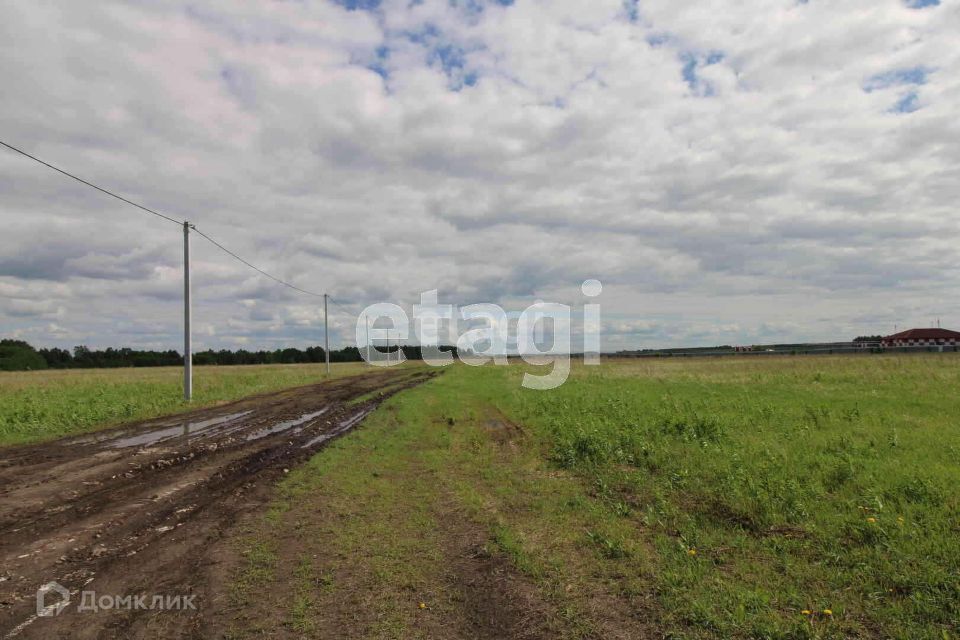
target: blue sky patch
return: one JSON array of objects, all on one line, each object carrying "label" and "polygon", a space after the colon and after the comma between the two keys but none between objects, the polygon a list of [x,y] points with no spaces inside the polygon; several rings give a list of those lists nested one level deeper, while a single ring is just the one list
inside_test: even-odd
[{"label": "blue sky patch", "polygon": [[646,39],[647,43],[654,48],[658,48],[666,45],[673,40],[672,36],[666,33],[650,34]]},{"label": "blue sky patch", "polygon": [[436,26],[430,23],[426,23],[422,28],[417,31],[409,31],[404,34],[410,42],[427,45],[440,36],[440,31]]},{"label": "blue sky patch", "polygon": [[663,47],[676,42],[676,38],[672,35],[668,33],[655,33],[647,36],[647,44],[656,49]]},{"label": "blue sky patch", "polygon": [[921,9],[932,6],[936,6],[940,5],[940,0],[905,0],[906,5],[910,8],[915,9]]},{"label": "blue sky patch", "polygon": [[918,102],[919,97],[917,92],[913,91],[906,94],[894,105],[891,111],[895,113],[912,113],[920,109]]},{"label": "blue sky patch", "polygon": [[484,8],[484,4],[479,0],[448,0],[449,6],[460,9],[469,14],[477,15],[483,12]]},{"label": "blue sky patch", "polygon": [[868,79],[862,88],[867,92],[871,92],[897,86],[910,85],[921,85],[926,84],[929,75],[934,70],[923,66],[918,67],[898,69],[878,74]]},{"label": "blue sky patch", "polygon": [[435,47],[430,53],[429,58],[429,63],[439,62],[445,73],[449,75],[452,71],[463,69],[466,63],[465,56],[465,51],[461,47],[451,44],[444,44]]},{"label": "blue sky patch", "polygon": [[[502,6],[510,6],[514,4],[514,0],[448,0],[449,6],[460,10],[466,15],[468,19],[472,18],[476,19],[476,17],[482,14],[488,4],[492,4]],[[417,0],[418,4],[423,0]]]},{"label": "blue sky patch", "polygon": [[700,68],[717,64],[723,61],[725,56],[722,52],[714,51],[704,54],[696,53],[687,51],[680,54],[680,58],[683,63],[682,74],[684,80],[694,94],[703,97],[708,97],[716,94],[712,85],[698,76],[696,71]]},{"label": "blue sky patch", "polygon": [[468,62],[467,57],[471,50],[476,50],[476,46],[471,49],[457,43],[449,41],[435,25],[428,23],[416,31],[408,31],[403,34],[409,41],[421,45],[426,51],[426,63],[432,67],[440,67],[448,79],[450,88],[454,90],[459,90],[466,86],[474,86],[479,81],[479,74],[474,70],[468,69]]},{"label": "blue sky patch", "polygon": [[333,2],[351,11],[358,10],[373,11],[379,8],[382,0],[333,0]]},{"label": "blue sky patch", "polygon": [[375,53],[376,57],[374,61],[366,65],[367,68],[375,72],[385,80],[389,80],[389,72],[386,65],[390,55],[390,49],[386,46],[381,46],[376,49]]}]

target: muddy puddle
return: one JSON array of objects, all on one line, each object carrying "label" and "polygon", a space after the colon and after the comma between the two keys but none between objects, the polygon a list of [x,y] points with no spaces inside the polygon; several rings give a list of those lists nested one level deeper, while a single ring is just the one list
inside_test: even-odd
[{"label": "muddy puddle", "polygon": [[187,439],[203,435],[212,428],[225,426],[253,413],[253,409],[223,416],[197,421],[185,421],[178,425],[156,430],[152,430],[113,440],[108,440],[104,443],[111,448],[146,447],[158,444],[173,438],[180,439]]}]

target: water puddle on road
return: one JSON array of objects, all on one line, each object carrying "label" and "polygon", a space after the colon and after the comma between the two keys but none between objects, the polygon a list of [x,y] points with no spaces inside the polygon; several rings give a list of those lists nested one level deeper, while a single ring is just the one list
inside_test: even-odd
[{"label": "water puddle on road", "polygon": [[372,409],[366,409],[340,422],[338,426],[333,430],[323,434],[305,443],[301,448],[309,448],[327,441],[349,430],[372,412]]},{"label": "water puddle on road", "polygon": [[[306,414],[296,419],[285,421],[273,426],[255,431],[245,436],[248,441],[260,439],[268,436],[283,432],[298,426],[303,425],[316,418],[324,414],[329,410],[329,405],[320,410],[312,413]],[[295,433],[300,431],[298,428]]]},{"label": "water puddle on road", "polygon": [[202,434],[207,430],[213,427],[225,424],[244,417],[252,413],[252,410],[246,411],[195,422],[187,422],[161,429],[149,431],[113,441],[105,442],[110,448],[118,448],[141,447],[159,443],[174,438],[183,437],[187,438]]}]

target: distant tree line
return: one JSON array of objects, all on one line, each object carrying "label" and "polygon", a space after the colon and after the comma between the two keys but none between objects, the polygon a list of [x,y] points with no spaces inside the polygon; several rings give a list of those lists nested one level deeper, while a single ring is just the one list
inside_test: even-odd
[{"label": "distant tree line", "polygon": [[673,354],[680,355],[687,355],[705,353],[742,351],[754,351],[759,352],[772,351],[801,351],[815,346],[826,348],[832,347],[841,348],[846,345],[856,345],[864,343],[881,343],[884,337],[878,335],[874,336],[859,336],[850,343],[837,342],[833,343],[783,343],[754,345],[742,347],[737,347],[729,345],[723,345],[708,347],[693,347],[658,349],[625,350],[617,352],[618,355],[654,355],[658,354],[669,355]]},{"label": "distant tree line", "polygon": [[47,369],[48,365],[45,359],[27,343],[19,340],[3,339],[0,343],[0,370],[10,371],[19,370]]},{"label": "distant tree line", "polygon": [[[83,346],[77,346],[71,351],[59,348],[42,348],[38,350],[22,340],[2,339],[0,343],[0,369],[9,371],[24,370],[82,368],[112,368],[135,367],[178,366],[183,362],[181,354],[175,350],[160,351],[131,349],[127,348],[96,350]],[[325,350],[321,347],[316,346],[303,349],[291,348],[251,351],[242,349],[235,351],[223,349],[203,351],[193,354],[193,363],[199,365],[241,365],[319,363],[325,362]],[[330,362],[358,362],[362,360],[360,350],[356,347],[347,347],[342,349],[330,351]],[[422,354],[419,346],[402,346],[403,354],[407,360],[422,360]],[[456,355],[456,347],[441,347],[442,350],[449,351]]]}]

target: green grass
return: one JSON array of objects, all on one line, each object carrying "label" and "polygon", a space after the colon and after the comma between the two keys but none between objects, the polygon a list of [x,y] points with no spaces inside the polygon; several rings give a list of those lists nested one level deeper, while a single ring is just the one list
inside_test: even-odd
[{"label": "green grass", "polygon": [[[358,601],[374,614],[366,629],[367,637],[425,637],[409,633],[412,624],[421,612],[417,604],[426,600],[439,610],[443,607],[431,597],[429,576],[441,570],[436,531],[437,525],[429,497],[436,488],[422,472],[421,460],[410,452],[421,448],[430,449],[436,440],[419,430],[396,429],[396,406],[402,407],[404,423],[413,417],[414,406],[388,401],[389,407],[369,421],[377,426],[352,433],[346,447],[343,439],[334,442],[306,465],[292,471],[280,487],[279,495],[264,517],[263,526],[257,533],[257,544],[277,548],[277,540],[296,530],[298,544],[286,547],[285,568],[290,575],[278,576],[275,590],[269,583],[260,585],[267,593],[292,587],[292,595],[275,604],[279,610],[286,609],[285,623],[298,633],[324,637],[317,619],[330,612],[330,601],[354,609]],[[256,559],[246,556],[235,578],[234,589],[241,588],[251,571],[257,571]],[[347,631],[338,628],[337,633],[347,635]],[[426,442],[416,442],[424,435]]]},{"label": "green grass", "polygon": [[[394,396],[364,422],[364,427],[336,441],[285,479],[256,539],[272,549],[293,530],[303,542],[290,549],[287,564],[297,566],[297,554],[315,552],[312,569],[296,579],[321,585],[306,598],[297,596],[286,605],[291,626],[297,630],[325,628],[322,621],[340,606],[350,609],[346,615],[356,622],[349,636],[372,638],[430,638],[464,617],[458,583],[449,577],[449,567],[463,551],[458,542],[472,529],[464,524],[464,514],[471,514],[491,553],[500,553],[518,566],[519,571],[554,592],[547,599],[568,605],[562,576],[556,570],[563,565],[565,555],[576,549],[582,536],[577,530],[570,531],[563,551],[545,559],[526,550],[524,530],[487,507],[505,498],[512,502],[540,501],[545,488],[555,495],[537,511],[542,515],[562,507],[573,499],[588,499],[576,480],[569,477],[549,478],[550,472],[535,448],[522,452],[523,459],[500,459],[499,446],[489,440],[488,430],[479,419],[489,407],[485,394],[472,395],[469,388],[475,380],[458,367],[431,383]],[[586,637],[588,627],[572,604],[565,608],[569,621],[556,620],[557,637]],[[597,527],[594,514],[563,514],[563,523],[582,520],[585,526]],[[235,578],[241,586],[258,564],[248,557]],[[538,465],[535,483],[528,474],[518,475],[517,466]],[[537,519],[533,531],[544,524]]]},{"label": "green grass", "polygon": [[[656,549],[656,589],[670,625],[692,636],[741,637],[845,637],[853,635],[940,639],[957,632],[960,621],[960,467],[960,359],[950,356],[856,358],[786,358],[771,360],[699,360],[679,363],[619,362],[595,369],[581,368],[570,382],[554,392],[537,394],[514,392],[493,400],[508,414],[537,431],[548,459],[583,478],[606,509],[642,526],[642,537]],[[604,554],[619,553],[619,542],[598,541]],[[488,371],[487,375],[506,375],[508,388],[516,388],[515,375]]]},{"label": "green grass", "polygon": [[[389,610],[390,595],[429,583],[439,559],[421,554],[438,536],[429,506],[452,500],[488,531],[489,543],[535,584],[558,613],[558,638],[601,634],[615,612],[596,607],[608,595],[628,611],[640,608],[671,638],[955,638],[960,636],[960,393],[960,357],[901,356],[615,361],[598,368],[576,367],[568,384],[546,393],[520,387],[521,368],[454,367],[435,381],[392,398],[360,431],[338,442],[284,482],[282,502],[308,510],[316,491],[350,514],[344,528],[331,532],[341,552],[374,568]],[[488,425],[504,417],[522,427],[521,435],[504,445]],[[404,632],[403,607],[397,603],[388,619],[400,637]]]},{"label": "green grass", "polygon": [[270,544],[254,539],[244,541],[242,553],[246,561],[242,573],[237,576],[232,586],[231,596],[236,603],[245,604],[253,597],[263,584],[275,578],[276,551]]},{"label": "green grass", "polygon": [[[194,401],[188,404],[182,400],[182,368],[95,369],[91,370],[58,370],[0,373],[0,446],[45,440],[139,419],[145,419],[234,400],[251,395],[322,381],[325,377],[325,365],[286,365],[194,367]],[[362,373],[366,369],[362,364],[333,364],[332,376]]]},{"label": "green grass", "polygon": [[[430,621],[456,619],[463,604],[446,594],[456,585],[445,581],[451,532],[447,523],[465,516],[485,533],[489,550],[507,559],[551,607],[553,637],[605,636],[620,626],[625,611],[654,622],[659,633],[674,638],[959,638],[960,630],[960,357],[929,354],[921,356],[807,357],[611,361],[600,367],[576,367],[568,384],[547,393],[521,389],[522,367],[453,367],[432,382],[393,397],[356,432],[336,442],[286,478],[261,535],[253,539],[235,590],[238,597],[258,597],[248,587],[273,580],[294,581],[286,619],[301,634],[321,629],[323,613],[351,592],[358,612],[371,610],[367,637],[430,637]],[[0,444],[34,441],[183,410],[178,369],[0,373]],[[195,407],[323,379],[323,366],[198,367]],[[324,539],[316,554],[284,559],[278,535],[294,518],[300,540]],[[362,371],[346,365],[335,376]],[[316,513],[338,518],[334,527]]]}]

